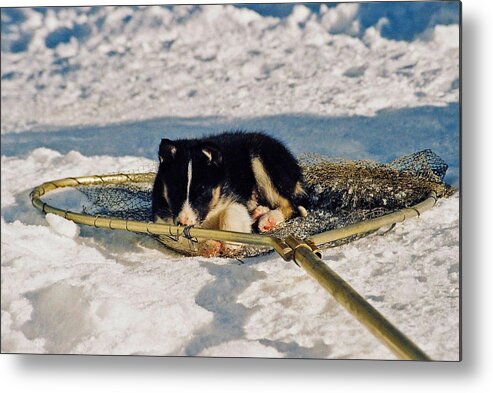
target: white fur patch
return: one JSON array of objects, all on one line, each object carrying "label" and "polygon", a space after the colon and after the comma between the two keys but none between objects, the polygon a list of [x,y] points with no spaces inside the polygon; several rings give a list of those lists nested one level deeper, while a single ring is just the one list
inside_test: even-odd
[{"label": "white fur patch", "polygon": [[186,202],[189,202],[189,198],[190,188],[192,180],[192,160],[190,160],[188,164],[187,179],[187,197]]},{"label": "white fur patch", "polygon": [[184,204],[177,218],[178,222],[183,225],[194,225],[197,223],[198,219],[197,214],[192,208],[188,200],[187,198],[187,200]]},{"label": "white fur patch", "polygon": [[223,230],[239,232],[251,233],[251,218],[245,206],[241,204],[235,202],[230,204],[227,208],[223,210],[220,219],[220,224],[219,229]]},{"label": "white fur patch", "polygon": [[190,190],[192,179],[192,160],[190,160],[188,164],[187,177],[187,193],[186,200],[180,212],[177,217],[178,222],[183,225],[195,225],[198,220],[198,216],[196,212],[195,212],[190,204],[189,200]]}]

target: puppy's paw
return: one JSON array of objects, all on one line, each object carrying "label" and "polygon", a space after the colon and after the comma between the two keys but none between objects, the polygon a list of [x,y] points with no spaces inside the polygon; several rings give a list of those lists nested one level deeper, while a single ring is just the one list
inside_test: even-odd
[{"label": "puppy's paw", "polygon": [[256,221],[262,216],[269,212],[270,210],[268,207],[259,205],[251,212],[251,216],[254,221]]},{"label": "puppy's paw", "polygon": [[280,223],[284,222],[284,217],[280,210],[271,210],[260,218],[258,223],[258,227],[261,232],[266,232],[275,229]]},{"label": "puppy's paw", "polygon": [[215,257],[219,256],[221,253],[223,249],[223,245],[221,242],[213,240],[205,240],[207,241],[200,242],[199,245],[199,253],[200,255],[208,258]]}]

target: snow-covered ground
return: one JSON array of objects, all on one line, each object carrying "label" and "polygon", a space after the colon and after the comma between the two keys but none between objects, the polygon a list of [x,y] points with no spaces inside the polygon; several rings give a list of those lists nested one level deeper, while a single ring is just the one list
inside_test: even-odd
[{"label": "snow-covered ground", "polygon": [[[54,216],[44,217],[30,205],[28,195],[32,187],[46,180],[68,176],[153,169],[155,150],[160,137],[192,136],[228,128],[261,128],[281,137],[295,152],[311,151],[350,158],[371,158],[384,161],[428,147],[439,153],[451,166],[448,182],[458,185],[458,31],[458,25],[436,25],[410,41],[394,41],[380,35],[385,19],[363,31],[358,23],[358,5],[346,4],[314,13],[299,5],[288,18],[268,17],[232,6],[65,9],[42,11],[24,9],[15,23],[3,23],[13,16],[2,13],[2,163],[1,169],[2,351],[11,352],[354,358],[393,358],[392,354],[295,265],[272,255],[244,260],[188,258],[177,255],[147,236],[82,227]],[[434,359],[456,360],[459,356],[459,197],[458,192],[418,219],[408,221],[384,236],[374,236],[325,252],[325,261]],[[79,204],[62,192],[56,201],[74,208]]]}]

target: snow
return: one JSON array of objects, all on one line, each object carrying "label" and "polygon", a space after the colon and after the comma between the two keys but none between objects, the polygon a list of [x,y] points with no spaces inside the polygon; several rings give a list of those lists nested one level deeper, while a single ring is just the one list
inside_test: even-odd
[{"label": "snow", "polygon": [[[23,21],[4,27],[2,10],[2,149],[1,174],[2,352],[337,358],[394,359],[393,355],[297,266],[273,254],[244,260],[189,258],[173,253],[148,236],[79,226],[58,216],[40,214],[29,202],[29,193],[34,186],[56,178],[104,173],[149,171],[155,169],[155,152],[160,137],[194,136],[229,128],[264,129],[286,142],[297,154],[307,150],[354,159],[363,158],[384,161],[425,148],[432,148],[451,165],[447,181],[459,183],[458,91],[458,25],[435,25],[409,42],[381,37],[384,19],[363,31],[358,19],[358,7],[349,3],[315,12],[299,4],[287,18],[265,17],[251,10],[229,6],[187,7],[99,7],[95,9],[58,8],[43,13],[22,8]],[[434,359],[458,360],[459,351],[459,192],[416,219],[408,220],[383,236],[376,235],[324,252],[324,260]],[[79,192],[62,190],[47,195],[54,205],[79,211],[87,202]]]},{"label": "snow", "polygon": [[56,233],[63,236],[71,238],[76,238],[79,234],[79,228],[76,224],[71,221],[50,213],[45,217],[52,230]]},{"label": "snow", "polygon": [[357,18],[359,5],[355,3],[343,3],[337,5],[334,9],[330,9],[324,4],[321,5],[320,19],[321,19],[320,23],[330,34],[337,34],[344,33],[348,35],[355,35],[359,32],[360,28]]},{"label": "snow", "polygon": [[241,117],[295,112],[334,116],[351,115],[372,115],[383,109],[447,104],[458,101],[459,41],[459,25],[438,25],[411,43],[383,38],[376,27],[367,28],[362,39],[353,35],[359,32],[356,4],[341,4],[334,8],[322,7],[320,14],[298,4],[288,18],[263,17],[251,10],[232,6],[178,7],[172,9],[160,7],[100,7],[90,11],[74,8],[49,9],[45,14],[29,9],[22,9],[25,20],[2,36],[2,48],[11,46],[25,36],[25,51],[2,53],[2,132],[14,132],[72,125],[106,124],[116,121],[128,121],[167,116],[216,116]]},{"label": "snow", "polygon": [[[457,224],[458,194],[443,202],[434,210],[423,214],[420,219],[407,222],[385,236],[375,236],[325,252],[324,260],[372,304],[420,345],[434,359],[457,359],[458,335],[457,326],[452,322],[457,316],[449,311],[458,309],[458,237]],[[240,296],[240,301],[249,307],[261,307],[260,311],[254,313],[246,325],[247,336],[252,339],[268,340],[274,343],[296,343],[303,347],[306,357],[354,358],[391,358],[385,347],[377,345],[374,338],[368,333],[362,331],[359,324],[333,301],[323,296],[323,292],[303,271],[286,266],[279,273],[279,267],[270,262],[259,265],[258,269],[266,273],[265,278],[254,283]]]}]

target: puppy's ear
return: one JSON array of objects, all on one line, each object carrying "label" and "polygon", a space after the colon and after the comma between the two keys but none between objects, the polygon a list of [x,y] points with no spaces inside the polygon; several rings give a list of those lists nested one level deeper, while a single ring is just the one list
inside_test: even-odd
[{"label": "puppy's ear", "polygon": [[222,155],[221,151],[218,146],[215,145],[211,143],[206,143],[201,146],[201,152],[206,161],[209,165],[213,165],[218,167],[222,165],[223,158]]},{"label": "puppy's ear", "polygon": [[160,163],[167,162],[173,160],[176,154],[177,149],[173,141],[172,141],[168,139],[162,139],[159,148],[159,157]]}]

